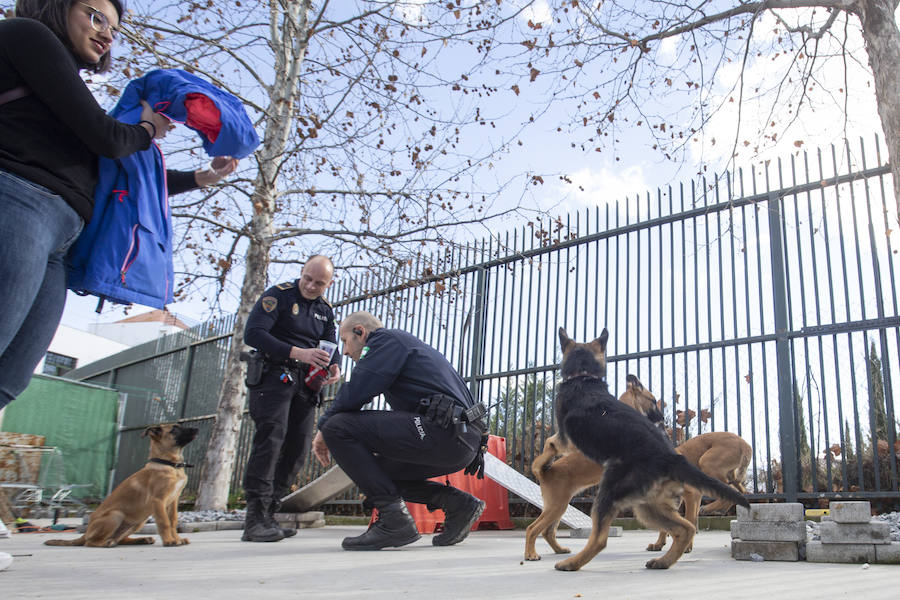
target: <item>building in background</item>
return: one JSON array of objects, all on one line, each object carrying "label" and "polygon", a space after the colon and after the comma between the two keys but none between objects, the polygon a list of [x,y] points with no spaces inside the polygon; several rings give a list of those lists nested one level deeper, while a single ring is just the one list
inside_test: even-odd
[{"label": "building in background", "polygon": [[188,325],[175,315],[165,310],[157,309],[110,323],[96,323],[88,325],[88,332],[124,344],[129,347],[150,341],[166,335],[188,329]]},{"label": "building in background", "polygon": [[162,310],[154,310],[110,323],[97,323],[89,324],[86,331],[62,325],[58,329],[50,345],[46,355],[34,372],[56,376],[63,376],[71,370],[122,351],[130,347],[150,341],[174,332],[188,329],[188,325],[172,313]]}]

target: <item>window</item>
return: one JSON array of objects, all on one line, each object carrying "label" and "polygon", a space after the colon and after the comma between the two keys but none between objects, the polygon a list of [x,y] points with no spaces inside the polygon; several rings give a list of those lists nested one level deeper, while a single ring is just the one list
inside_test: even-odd
[{"label": "window", "polygon": [[43,370],[44,374],[56,376],[61,376],[74,369],[78,359],[51,352],[46,354]]}]

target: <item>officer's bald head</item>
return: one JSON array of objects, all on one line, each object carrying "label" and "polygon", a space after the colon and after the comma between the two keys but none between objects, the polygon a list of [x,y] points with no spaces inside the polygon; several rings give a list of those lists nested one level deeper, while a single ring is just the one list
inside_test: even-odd
[{"label": "officer's bald head", "polygon": [[301,276],[298,281],[298,287],[302,296],[309,300],[313,300],[321,296],[324,292],[331,284],[333,280],[334,270],[334,266],[330,258],[323,255],[314,255],[307,260],[301,272]]},{"label": "officer's bald head", "polygon": [[364,328],[368,333],[384,327],[383,324],[377,317],[366,311],[357,311],[349,315],[342,320],[340,327],[341,331],[352,331],[353,327],[358,326]]},{"label": "officer's bald head", "polygon": [[340,325],[339,336],[341,340],[343,348],[342,353],[355,361],[359,361],[362,356],[362,351],[370,333],[383,327],[381,321],[366,311],[358,311],[351,314],[344,318]]}]

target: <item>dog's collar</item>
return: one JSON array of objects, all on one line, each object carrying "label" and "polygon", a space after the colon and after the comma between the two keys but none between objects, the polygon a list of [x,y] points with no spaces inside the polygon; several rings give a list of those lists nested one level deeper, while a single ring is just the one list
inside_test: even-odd
[{"label": "dog's collar", "polygon": [[571,375],[567,377],[562,381],[566,382],[578,378],[584,378],[605,381],[605,377],[598,376],[594,374],[583,371],[578,373]]},{"label": "dog's collar", "polygon": [[177,469],[180,468],[187,468],[195,466],[184,462],[180,462],[178,463],[158,458],[150,458],[149,461],[150,462],[161,464],[173,467]]}]

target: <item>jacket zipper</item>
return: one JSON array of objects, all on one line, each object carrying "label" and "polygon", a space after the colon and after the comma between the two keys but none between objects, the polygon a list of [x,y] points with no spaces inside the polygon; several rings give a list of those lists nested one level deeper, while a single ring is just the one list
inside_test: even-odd
[{"label": "jacket zipper", "polygon": [[139,249],[139,239],[137,236],[138,223],[132,227],[131,238],[131,242],[120,270],[120,276],[123,287],[126,283],[126,278],[127,272],[136,259]]}]

